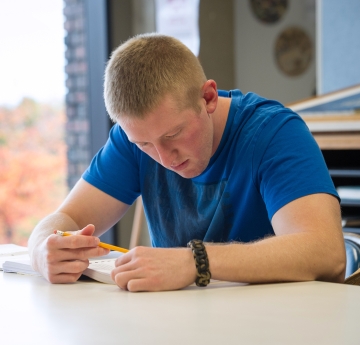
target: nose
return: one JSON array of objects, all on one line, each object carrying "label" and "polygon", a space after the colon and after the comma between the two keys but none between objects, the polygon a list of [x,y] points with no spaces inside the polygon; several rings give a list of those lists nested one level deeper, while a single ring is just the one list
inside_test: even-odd
[{"label": "nose", "polygon": [[161,164],[165,167],[168,168],[170,168],[172,163],[173,163],[175,156],[175,151],[168,143],[166,144],[160,143],[155,146],[155,148],[156,150]]}]

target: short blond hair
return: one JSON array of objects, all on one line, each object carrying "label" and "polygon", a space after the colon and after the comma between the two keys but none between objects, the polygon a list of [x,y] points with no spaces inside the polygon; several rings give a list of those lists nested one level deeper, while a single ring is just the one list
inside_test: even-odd
[{"label": "short blond hair", "polygon": [[173,37],[153,33],[138,35],[128,40],[113,51],[105,71],[104,94],[105,104],[111,119],[115,122],[124,115],[142,118],[157,106],[165,95],[171,94],[177,101],[180,109],[192,107],[198,111],[201,87],[206,81],[206,76],[198,59],[185,45]]}]

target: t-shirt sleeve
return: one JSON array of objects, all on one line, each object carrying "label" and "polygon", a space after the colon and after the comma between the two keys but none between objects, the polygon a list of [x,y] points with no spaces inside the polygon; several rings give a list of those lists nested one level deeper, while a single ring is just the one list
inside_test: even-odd
[{"label": "t-shirt sleeve", "polygon": [[273,216],[279,209],[295,199],[308,195],[318,193],[325,193],[333,195],[339,199],[320,149],[304,121],[296,114],[282,114],[280,113],[272,118],[262,130],[259,134],[257,143],[254,150],[253,173],[254,182],[258,187],[266,206],[270,221]]},{"label": "t-shirt sleeve", "polygon": [[97,188],[117,199],[127,204],[131,205],[140,193],[139,170],[139,162],[138,164],[139,155],[138,150],[135,145],[129,142],[125,134],[118,125],[114,125],[110,131],[109,137],[106,143],[95,156],[92,160],[90,165],[83,175],[83,179]]}]

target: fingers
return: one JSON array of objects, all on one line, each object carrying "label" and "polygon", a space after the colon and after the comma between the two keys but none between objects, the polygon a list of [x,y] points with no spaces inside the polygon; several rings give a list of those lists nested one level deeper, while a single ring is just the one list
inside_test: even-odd
[{"label": "fingers", "polygon": [[[51,283],[70,283],[76,281],[81,275],[84,270],[88,267],[89,263],[88,257],[92,257],[101,256],[104,254],[103,251],[107,252],[109,251],[102,248],[95,248],[88,250],[80,250],[78,253],[77,250],[59,250],[55,253],[48,253],[46,261],[46,266],[43,273],[44,277]],[[81,257],[84,259],[79,259]]]},{"label": "fingers", "polygon": [[130,271],[124,271],[118,272],[116,269],[111,272],[111,277],[114,281],[121,289],[131,291],[129,292],[152,291],[157,291],[164,290],[160,283],[161,280],[154,276],[148,276],[142,269],[138,269]]},{"label": "fingers", "polygon": [[123,265],[125,265],[127,263],[131,262],[131,261],[133,257],[133,250],[132,250],[127,253],[122,255],[121,255],[116,259],[115,264],[116,267]]},{"label": "fingers", "polygon": [[90,224],[80,230],[72,232],[74,236],[64,236],[52,235],[47,238],[47,246],[49,255],[48,262],[70,260],[84,260],[90,257],[97,257],[109,254],[109,250],[98,246],[100,239],[91,235],[95,232],[95,225]]},{"label": "fingers", "polygon": [[112,272],[113,277],[114,276],[119,273],[137,270],[139,274],[139,269],[145,267],[145,266],[148,261],[146,257],[140,256],[142,251],[141,247],[136,247],[136,248],[125,254],[118,257],[115,262],[115,268]]},{"label": "fingers", "polygon": [[97,248],[76,250],[76,249],[57,250],[54,254],[53,252],[48,253],[46,261],[46,270],[43,274],[48,281],[52,283],[64,283],[68,282],[70,283],[76,281],[81,275],[84,270],[88,267],[89,263],[88,257],[93,257],[105,255],[110,251],[99,247]]},{"label": "fingers", "polygon": [[46,257],[46,261],[50,264],[55,264],[58,262],[66,261],[81,260],[86,260],[93,257],[103,256],[108,254],[110,250],[99,247],[93,248],[85,248],[67,249],[69,248],[54,250],[49,250]]},{"label": "fingers", "polygon": [[131,272],[136,269],[135,265],[133,261],[131,261],[132,259],[131,250],[130,252],[117,258],[115,262],[115,269],[113,269],[111,273],[111,277],[119,287],[125,290],[127,290],[127,284],[130,279],[134,276],[134,272]]},{"label": "fingers", "polygon": [[71,249],[91,247],[97,247],[100,241],[99,238],[91,236],[92,235],[80,235],[82,234],[71,236],[61,236],[53,234],[55,235],[49,235],[47,242],[48,247],[51,248],[56,249],[67,248]]},{"label": "fingers", "polygon": [[62,284],[73,283],[77,281],[80,278],[81,274],[82,273],[78,273],[76,274],[66,274],[52,275],[48,277],[45,277],[50,283],[55,284]]},{"label": "fingers", "polygon": [[57,265],[53,267],[49,266],[49,271],[47,277],[48,281],[55,284],[60,283],[70,283],[74,282],[78,280],[82,273],[88,266],[88,260],[86,261],[80,261],[64,262],[60,264],[62,265]]},{"label": "fingers", "polygon": [[89,264],[89,260],[77,260],[73,261],[66,261],[54,263],[48,263],[45,270],[44,269],[43,275],[49,282],[54,283],[71,283],[76,281],[81,275],[83,271],[87,268]]},{"label": "fingers", "polygon": [[143,269],[139,268],[132,270],[123,270],[124,268],[123,266],[112,270],[111,277],[114,281],[121,289],[126,290],[133,292],[148,291],[155,291],[159,290],[159,284],[155,283],[154,277],[147,277]]},{"label": "fingers", "polygon": [[129,280],[125,286],[123,287],[118,284],[118,282],[116,282],[118,286],[124,290],[126,290],[132,292],[154,291],[160,291],[160,289],[153,288],[150,290],[148,286],[148,280],[143,278],[139,278],[141,279],[133,279]]},{"label": "fingers", "polygon": [[87,268],[89,264],[89,260],[77,260],[73,261],[66,261],[60,262],[56,264],[49,264],[49,269],[53,275],[66,274],[80,274]]},{"label": "fingers", "polygon": [[83,229],[72,231],[65,231],[68,233],[72,235],[84,235],[89,236],[93,235],[93,234],[95,230],[95,226],[92,224],[87,224]]},{"label": "fingers", "polygon": [[[134,283],[134,280],[139,281],[137,280],[145,281],[143,278],[145,277],[144,264],[144,260],[139,252],[143,252],[141,247],[136,247],[138,248],[132,250],[128,253],[121,256],[115,261],[115,268],[111,273],[111,277],[120,288],[124,290],[134,291],[145,291],[145,289],[143,290],[139,287],[138,287],[139,283]],[[141,290],[133,290],[137,288]]]},{"label": "fingers", "polygon": [[69,236],[50,235],[44,242],[44,250],[42,250],[41,259],[43,263],[40,265],[42,273],[46,279],[52,283],[63,283],[76,281],[84,270],[88,267],[90,257],[97,257],[109,254],[109,250],[98,246],[100,241],[99,238],[92,236],[95,230],[94,225],[90,224],[80,230],[73,232],[73,235]]},{"label": "fingers", "polygon": [[111,274],[111,277],[114,281],[120,288],[124,290],[128,290],[128,288],[127,286],[129,281],[134,278],[134,273],[131,271],[124,272],[120,272],[120,273],[115,270],[113,270]]},{"label": "fingers", "polygon": [[120,288],[131,291],[149,291],[174,290],[182,288],[191,284],[195,279],[196,275],[194,262],[191,250],[187,248],[172,249],[156,248],[136,247],[126,254],[118,258],[115,263],[115,267],[110,276]]},{"label": "fingers", "polygon": [[[130,280],[127,285],[127,290],[131,292],[136,292],[147,291],[146,287],[147,285],[146,279],[132,279],[134,280]],[[152,290],[155,291],[157,290]]]},{"label": "fingers", "polygon": [[93,234],[95,230],[95,226],[93,224],[89,224],[82,229],[77,232],[78,235],[84,235],[89,236],[93,235]]}]

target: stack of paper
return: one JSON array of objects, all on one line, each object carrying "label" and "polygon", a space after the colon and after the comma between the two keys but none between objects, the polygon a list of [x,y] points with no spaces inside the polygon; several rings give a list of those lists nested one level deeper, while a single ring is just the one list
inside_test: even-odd
[{"label": "stack of paper", "polygon": [[[103,283],[111,284],[115,284],[110,275],[112,270],[115,268],[115,262],[117,258],[123,254],[112,250],[108,255],[100,257],[94,258],[89,259],[89,265],[87,269],[83,272],[84,275]],[[13,247],[13,251],[10,250],[10,248],[4,248],[3,252],[0,245],[0,253],[5,253],[5,252],[9,254],[2,257],[2,268],[4,272],[11,273],[16,273],[23,274],[41,276],[38,272],[34,271],[31,265],[30,258],[28,252],[14,256],[14,250],[17,249]],[[11,256],[9,253],[10,251],[12,255]],[[23,248],[27,249],[26,247]]]},{"label": "stack of paper", "polygon": [[28,252],[28,248],[23,246],[19,246],[14,244],[1,244],[0,247],[0,270],[3,270],[3,263],[6,261],[17,259],[25,259],[29,258]]}]

